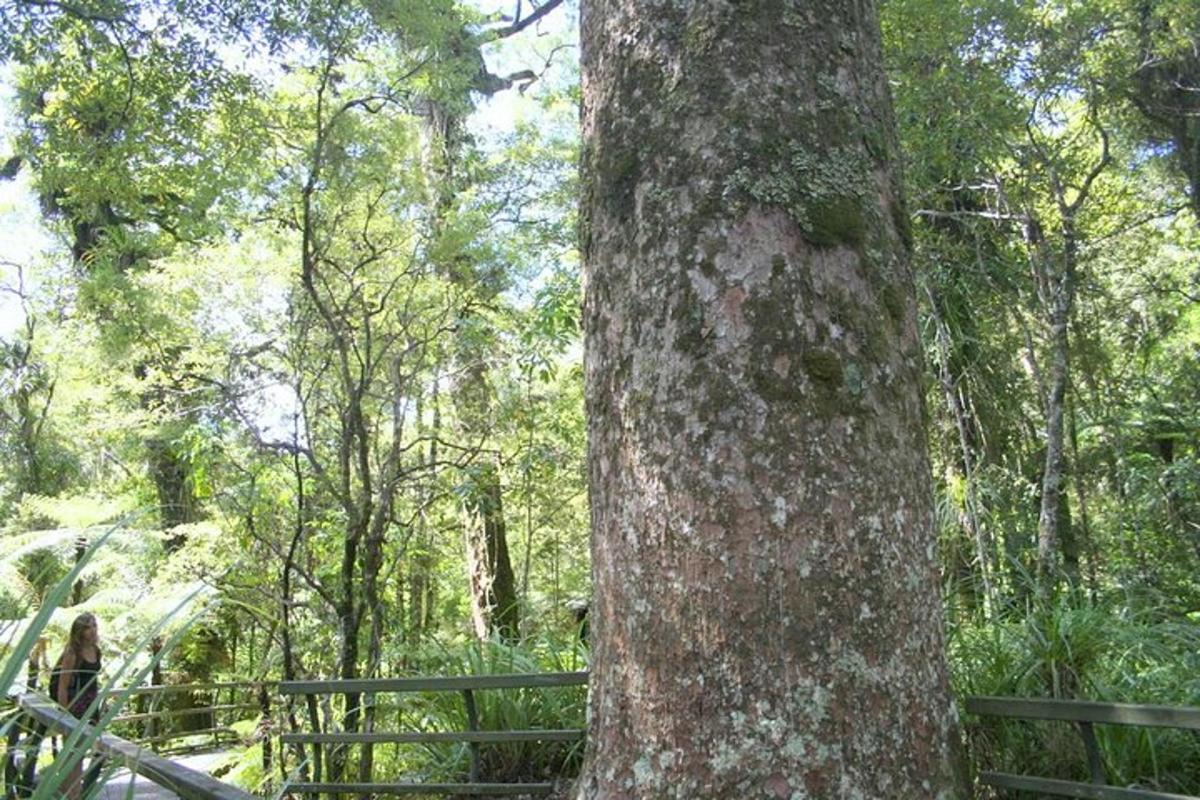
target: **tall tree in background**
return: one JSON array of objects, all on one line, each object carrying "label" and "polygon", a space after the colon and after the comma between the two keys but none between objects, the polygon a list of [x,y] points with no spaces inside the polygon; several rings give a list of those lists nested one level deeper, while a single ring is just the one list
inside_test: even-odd
[{"label": "tall tree in background", "polygon": [[[292,449],[305,457],[294,465],[298,498],[304,494],[292,547],[336,553],[337,572],[308,577],[296,559],[288,558],[295,575],[316,588],[336,622],[337,674],[342,679],[376,676],[383,667],[385,636],[392,610],[384,592],[389,574],[399,569],[399,558],[389,564],[386,555],[408,526],[403,497],[423,465],[414,463],[408,452],[418,445],[410,433],[412,398],[420,393],[431,344],[448,329],[456,294],[444,291],[418,257],[414,223],[421,179],[418,166],[416,121],[403,102],[414,80],[429,67],[423,52],[403,44],[361,7],[343,6],[329,11],[318,3],[309,9],[310,24],[303,33],[304,52],[315,60],[297,65],[295,88],[280,92],[276,177],[289,181],[272,213],[273,220],[290,232],[299,257],[291,301],[295,319],[285,357],[298,402],[299,423]],[[326,729],[353,732],[373,729],[375,705],[351,690],[344,693],[340,714],[327,712]],[[323,761],[330,780],[340,779],[349,765],[347,748],[334,746]],[[370,781],[374,752],[367,746],[358,760],[359,780]],[[357,64],[373,47],[388,54]]]},{"label": "tall tree in background", "polygon": [[451,392],[462,438],[472,454],[459,479],[467,577],[475,635],[483,641],[495,634],[512,641],[519,635],[520,606],[508,540],[500,451],[485,444],[495,436],[497,410],[492,363],[496,355],[496,333],[488,312],[501,303],[501,295],[511,282],[510,265],[497,263],[496,249],[485,237],[494,222],[468,199],[480,188],[474,185],[477,156],[466,122],[474,106],[474,94],[490,96],[522,83],[523,88],[539,77],[529,69],[501,77],[489,71],[482,54],[482,46],[527,30],[560,5],[563,0],[549,0],[525,13],[524,3],[518,1],[516,18],[502,26],[475,33],[447,9],[445,16],[457,20],[457,26],[450,30],[446,50],[455,56],[448,60],[447,78],[426,96],[427,131],[432,183],[429,257],[445,277],[474,300],[463,305],[452,347]]},{"label": "tall tree in background", "polygon": [[[209,47],[189,26],[213,21],[206,18],[182,22],[176,8],[129,8],[120,4],[64,8],[19,4],[13,12],[26,27],[18,33],[0,27],[0,51],[20,66],[16,74],[20,131],[12,167],[29,166],[45,215],[64,230],[77,270],[79,310],[94,320],[112,359],[128,372],[136,386],[131,399],[144,414],[139,446],[157,496],[161,527],[165,529],[196,521],[201,513],[184,441],[198,421],[198,387],[188,374],[187,345],[180,343],[170,318],[155,314],[138,279],[178,245],[197,241],[215,232],[211,211],[223,192],[233,187],[256,138],[243,104],[249,83],[226,72]],[[236,116],[244,126],[234,134],[229,123]],[[176,534],[167,544],[178,548],[183,539]]]},{"label": "tall tree in background", "polygon": [[[1044,596],[1062,582],[1086,581],[1095,593],[1100,555],[1091,521],[1086,465],[1078,466],[1080,432],[1104,419],[1096,392],[1109,348],[1099,347],[1099,327],[1075,330],[1103,299],[1108,279],[1100,277],[1119,242],[1135,240],[1140,227],[1169,218],[1183,208],[1165,166],[1182,163],[1170,147],[1147,147],[1144,118],[1127,100],[1138,65],[1133,42],[1138,17],[1131,4],[981,3],[959,17],[964,5],[933,0],[899,0],[887,6],[891,49],[911,167],[907,174],[917,202],[916,250],[936,335],[932,349],[942,370],[943,405],[959,432],[965,507],[977,526],[977,571],[986,586],[989,564],[1008,561],[1009,599],[1019,608],[1031,573]],[[930,29],[919,22],[930,17],[955,18],[953,24]],[[1086,359],[1075,368],[1081,339]],[[1081,384],[1091,395],[1086,404],[1079,394]]]},{"label": "tall tree in background", "polygon": [[921,359],[907,249],[907,222],[893,166],[897,149],[873,3],[823,2],[805,5],[654,4],[601,0],[583,6],[585,331],[595,596],[589,745],[579,798],[959,797],[954,720],[946,682],[921,391]]},{"label": "tall tree in background", "polygon": [[461,500],[464,552],[473,626],[477,637],[486,640],[495,631],[507,638],[515,638],[519,623],[519,609],[508,546],[498,450],[487,446],[495,425],[495,405],[491,374],[496,337],[487,311],[496,305],[505,277],[501,270],[491,270],[479,236],[490,222],[471,209],[464,198],[471,190],[472,145],[464,123],[471,109],[470,82],[463,82],[445,97],[428,99],[427,135],[433,195],[429,224],[429,259],[433,267],[471,301],[463,303],[450,346],[452,366],[450,382],[455,414],[466,451],[471,454],[456,482]]}]

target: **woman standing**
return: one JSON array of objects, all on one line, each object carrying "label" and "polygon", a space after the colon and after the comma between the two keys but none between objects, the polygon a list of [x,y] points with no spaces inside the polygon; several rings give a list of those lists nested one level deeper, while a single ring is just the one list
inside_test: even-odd
[{"label": "woman standing", "polygon": [[[78,615],[72,624],[68,640],[55,670],[59,678],[51,683],[56,702],[82,721],[97,698],[101,656],[98,644],[98,629],[96,617],[91,612]],[[80,795],[81,762],[75,764],[66,780],[65,793],[68,800],[76,800]],[[90,716],[94,720],[99,709],[94,709]]]}]

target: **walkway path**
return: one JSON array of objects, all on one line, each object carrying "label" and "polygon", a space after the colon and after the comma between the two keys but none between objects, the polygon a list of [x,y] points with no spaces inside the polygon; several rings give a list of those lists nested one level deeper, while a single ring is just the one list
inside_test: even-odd
[{"label": "walkway path", "polygon": [[[126,769],[119,769],[97,794],[97,800],[177,800],[177,795],[169,790],[152,782],[144,777],[132,774]],[[206,773],[222,761],[230,751],[220,750],[171,758],[175,763]]]}]

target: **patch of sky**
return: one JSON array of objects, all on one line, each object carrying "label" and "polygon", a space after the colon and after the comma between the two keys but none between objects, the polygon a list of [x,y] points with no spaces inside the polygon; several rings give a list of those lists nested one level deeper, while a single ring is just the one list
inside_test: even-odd
[{"label": "patch of sky", "polygon": [[264,442],[290,445],[305,448],[310,446],[305,425],[301,413],[301,403],[293,387],[281,382],[268,381],[246,390],[241,401],[246,421],[255,428],[257,436]]},{"label": "patch of sky", "polygon": [[[19,272],[24,272],[27,282],[31,266],[37,261],[65,254],[43,222],[28,170],[21,169],[13,179],[0,179],[0,286],[15,288],[19,280]],[[8,64],[0,67],[0,164],[6,162],[13,151],[12,146],[18,130],[15,106],[16,102],[12,69]],[[0,338],[10,337],[24,322],[24,312],[19,299],[13,291],[2,291],[0,295]]]},{"label": "patch of sky", "polygon": [[[511,89],[480,98],[468,126],[487,158],[503,162],[524,139],[535,137],[545,144],[572,142],[577,135],[578,113],[569,91],[578,82],[578,1],[569,0],[516,36],[495,41],[482,48],[486,66],[490,73],[504,77],[531,71],[537,78],[532,81],[517,81]],[[512,206],[497,216],[495,230],[501,236],[519,238],[521,228],[552,223],[553,215],[562,213],[549,196],[568,177],[551,169],[539,170],[535,164],[524,164],[514,183],[497,187],[513,201]],[[519,306],[529,306],[557,271],[576,268],[577,254],[551,247],[537,253],[528,253],[529,264],[507,264],[512,281],[506,299]],[[515,18],[526,18],[536,9],[526,0],[503,3],[473,0],[481,14],[509,25]],[[569,164],[571,174],[576,165]]]},{"label": "patch of sky", "polygon": [[991,65],[1007,61],[1010,56],[1009,43],[1003,36],[1004,31],[1002,23],[998,20],[978,24],[969,41],[959,49],[959,57],[965,61],[977,60],[984,64]]},{"label": "patch of sky", "polygon": [[[576,79],[578,68],[578,0],[569,0],[515,37],[497,40],[483,47],[483,57],[489,71],[502,77],[530,71],[538,77],[533,83],[519,81],[512,89],[481,98],[470,121],[471,130],[487,144],[502,141],[504,136],[514,134],[521,123],[527,121],[546,122],[542,100],[550,93],[561,91]],[[525,0],[504,4],[482,0],[474,0],[476,7],[485,15],[504,15],[504,19],[510,20],[519,15],[527,16],[532,10]]]},{"label": "patch of sky", "polygon": [[1131,158],[1131,164],[1135,167],[1141,167],[1153,161],[1168,158],[1174,155],[1176,151],[1176,146],[1172,141],[1167,140],[1158,142],[1148,141],[1139,143],[1132,149]]}]

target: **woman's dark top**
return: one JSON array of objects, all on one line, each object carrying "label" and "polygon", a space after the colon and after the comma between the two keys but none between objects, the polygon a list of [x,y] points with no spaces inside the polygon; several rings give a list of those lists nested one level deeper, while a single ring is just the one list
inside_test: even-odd
[{"label": "woman's dark top", "polygon": [[97,696],[99,676],[101,666],[98,653],[97,660],[93,662],[85,660],[82,656],[78,656],[78,662],[71,676],[71,680],[68,689],[69,711],[78,718],[82,719],[90,706]]}]

